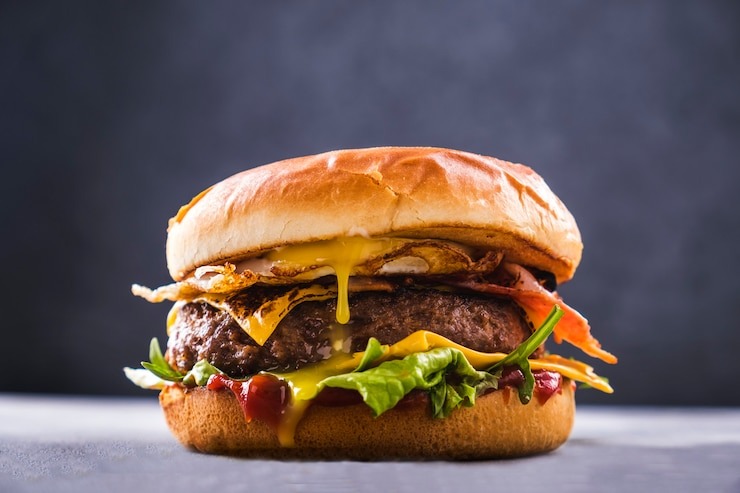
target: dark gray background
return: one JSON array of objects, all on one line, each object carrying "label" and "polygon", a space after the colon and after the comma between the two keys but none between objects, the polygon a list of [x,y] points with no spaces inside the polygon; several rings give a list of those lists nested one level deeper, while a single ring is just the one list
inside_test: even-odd
[{"label": "dark gray background", "polygon": [[645,2],[433,2],[429,1],[317,2],[3,2],[0,7],[0,153],[2,165],[1,244],[3,326],[0,391],[109,394],[145,394],[126,382],[120,369],[145,359],[150,336],[164,337],[165,305],[151,305],[129,294],[131,282],[156,286],[168,282],[164,254],[166,220],[201,189],[245,167],[332,149],[384,145],[428,145],[458,148],[530,164],[545,178],[579,221],[585,245],[584,258],[575,280],[560,289],[566,300],[589,318],[596,336],[621,359],[617,367],[593,363],[618,389],[613,396],[580,391],[581,403],[740,405],[736,374],[740,372],[739,205],[737,198],[740,145],[740,5],[733,1],[679,2]]}]

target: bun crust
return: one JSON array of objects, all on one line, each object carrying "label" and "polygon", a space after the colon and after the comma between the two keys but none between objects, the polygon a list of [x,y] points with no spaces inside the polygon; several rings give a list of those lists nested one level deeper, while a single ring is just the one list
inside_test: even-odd
[{"label": "bun crust", "polygon": [[160,402],[170,429],[180,442],[201,452],[259,457],[323,459],[479,459],[516,457],[551,451],[566,441],[572,428],[575,413],[574,390],[567,380],[560,393],[556,393],[542,406],[535,397],[527,406],[521,404],[515,391],[508,388],[479,397],[474,407],[458,409],[446,419],[434,419],[429,414],[427,406],[419,405],[390,410],[376,419],[365,404],[338,407],[311,406],[298,425],[295,436],[296,446],[292,448],[280,447],[275,434],[268,426],[258,421],[246,422],[236,399],[229,390],[211,391],[201,388],[185,390],[178,386],[167,387],[160,393]]},{"label": "bun crust", "polygon": [[283,245],[357,235],[445,239],[488,249],[502,249],[510,261],[552,272],[560,283],[571,278],[581,258],[582,246],[580,235],[572,215],[538,175],[528,167],[474,154],[439,148],[401,148],[387,147],[338,151],[287,160],[248,170],[230,177],[201,193],[172,218],[168,229],[167,256],[169,272],[175,280],[182,280],[200,266],[240,260]]}]

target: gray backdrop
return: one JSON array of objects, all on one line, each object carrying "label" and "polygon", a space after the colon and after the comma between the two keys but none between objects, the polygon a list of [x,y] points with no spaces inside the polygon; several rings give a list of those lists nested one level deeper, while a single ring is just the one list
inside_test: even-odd
[{"label": "gray backdrop", "polygon": [[0,152],[3,165],[0,257],[2,268],[3,332],[0,391],[145,394],[125,381],[120,369],[146,358],[149,337],[163,337],[167,305],[151,305],[129,294],[131,282],[155,286],[168,282],[163,249],[167,219],[201,189],[239,170],[284,158],[339,148],[385,145],[428,145],[458,148],[530,164],[545,178],[578,219],[585,245],[584,259],[574,281],[560,288],[566,300],[589,318],[596,336],[621,359],[617,367],[593,363],[618,389],[613,396],[580,391],[581,403],[739,405],[740,331],[738,162],[740,147],[740,4],[731,1],[389,2],[367,2],[3,2],[0,7]]}]

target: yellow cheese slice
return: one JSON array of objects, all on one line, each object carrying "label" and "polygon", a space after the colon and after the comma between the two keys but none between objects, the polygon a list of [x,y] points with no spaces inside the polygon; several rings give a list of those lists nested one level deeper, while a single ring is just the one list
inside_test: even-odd
[{"label": "yellow cheese slice", "polygon": [[205,302],[228,313],[252,339],[260,345],[264,345],[274,331],[281,320],[297,305],[307,301],[328,299],[336,296],[336,291],[321,285],[313,285],[306,287],[296,287],[275,298],[270,299],[254,311],[247,309],[240,303],[236,303],[234,296],[204,295],[195,300]]}]

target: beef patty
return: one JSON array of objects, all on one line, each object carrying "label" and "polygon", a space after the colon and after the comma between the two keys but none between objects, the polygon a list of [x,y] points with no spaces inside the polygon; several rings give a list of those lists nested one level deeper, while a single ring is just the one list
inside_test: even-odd
[{"label": "beef patty", "polygon": [[[259,346],[227,313],[202,302],[185,304],[181,307],[175,322],[171,327],[166,358],[178,371],[187,372],[198,360],[205,359],[233,378],[244,378],[260,371],[288,371],[327,358],[331,351],[332,331],[340,330],[345,341],[344,350],[363,351],[370,337],[375,337],[383,344],[392,344],[419,330],[432,331],[471,349],[486,352],[511,352],[532,333],[520,307],[510,300],[471,293],[461,293],[433,289],[399,288],[393,292],[363,292],[350,294],[351,322],[343,326],[335,321],[336,299],[304,302],[289,312],[263,346]],[[253,287],[244,292],[245,302],[258,288]],[[534,356],[542,354],[542,347]]]}]

